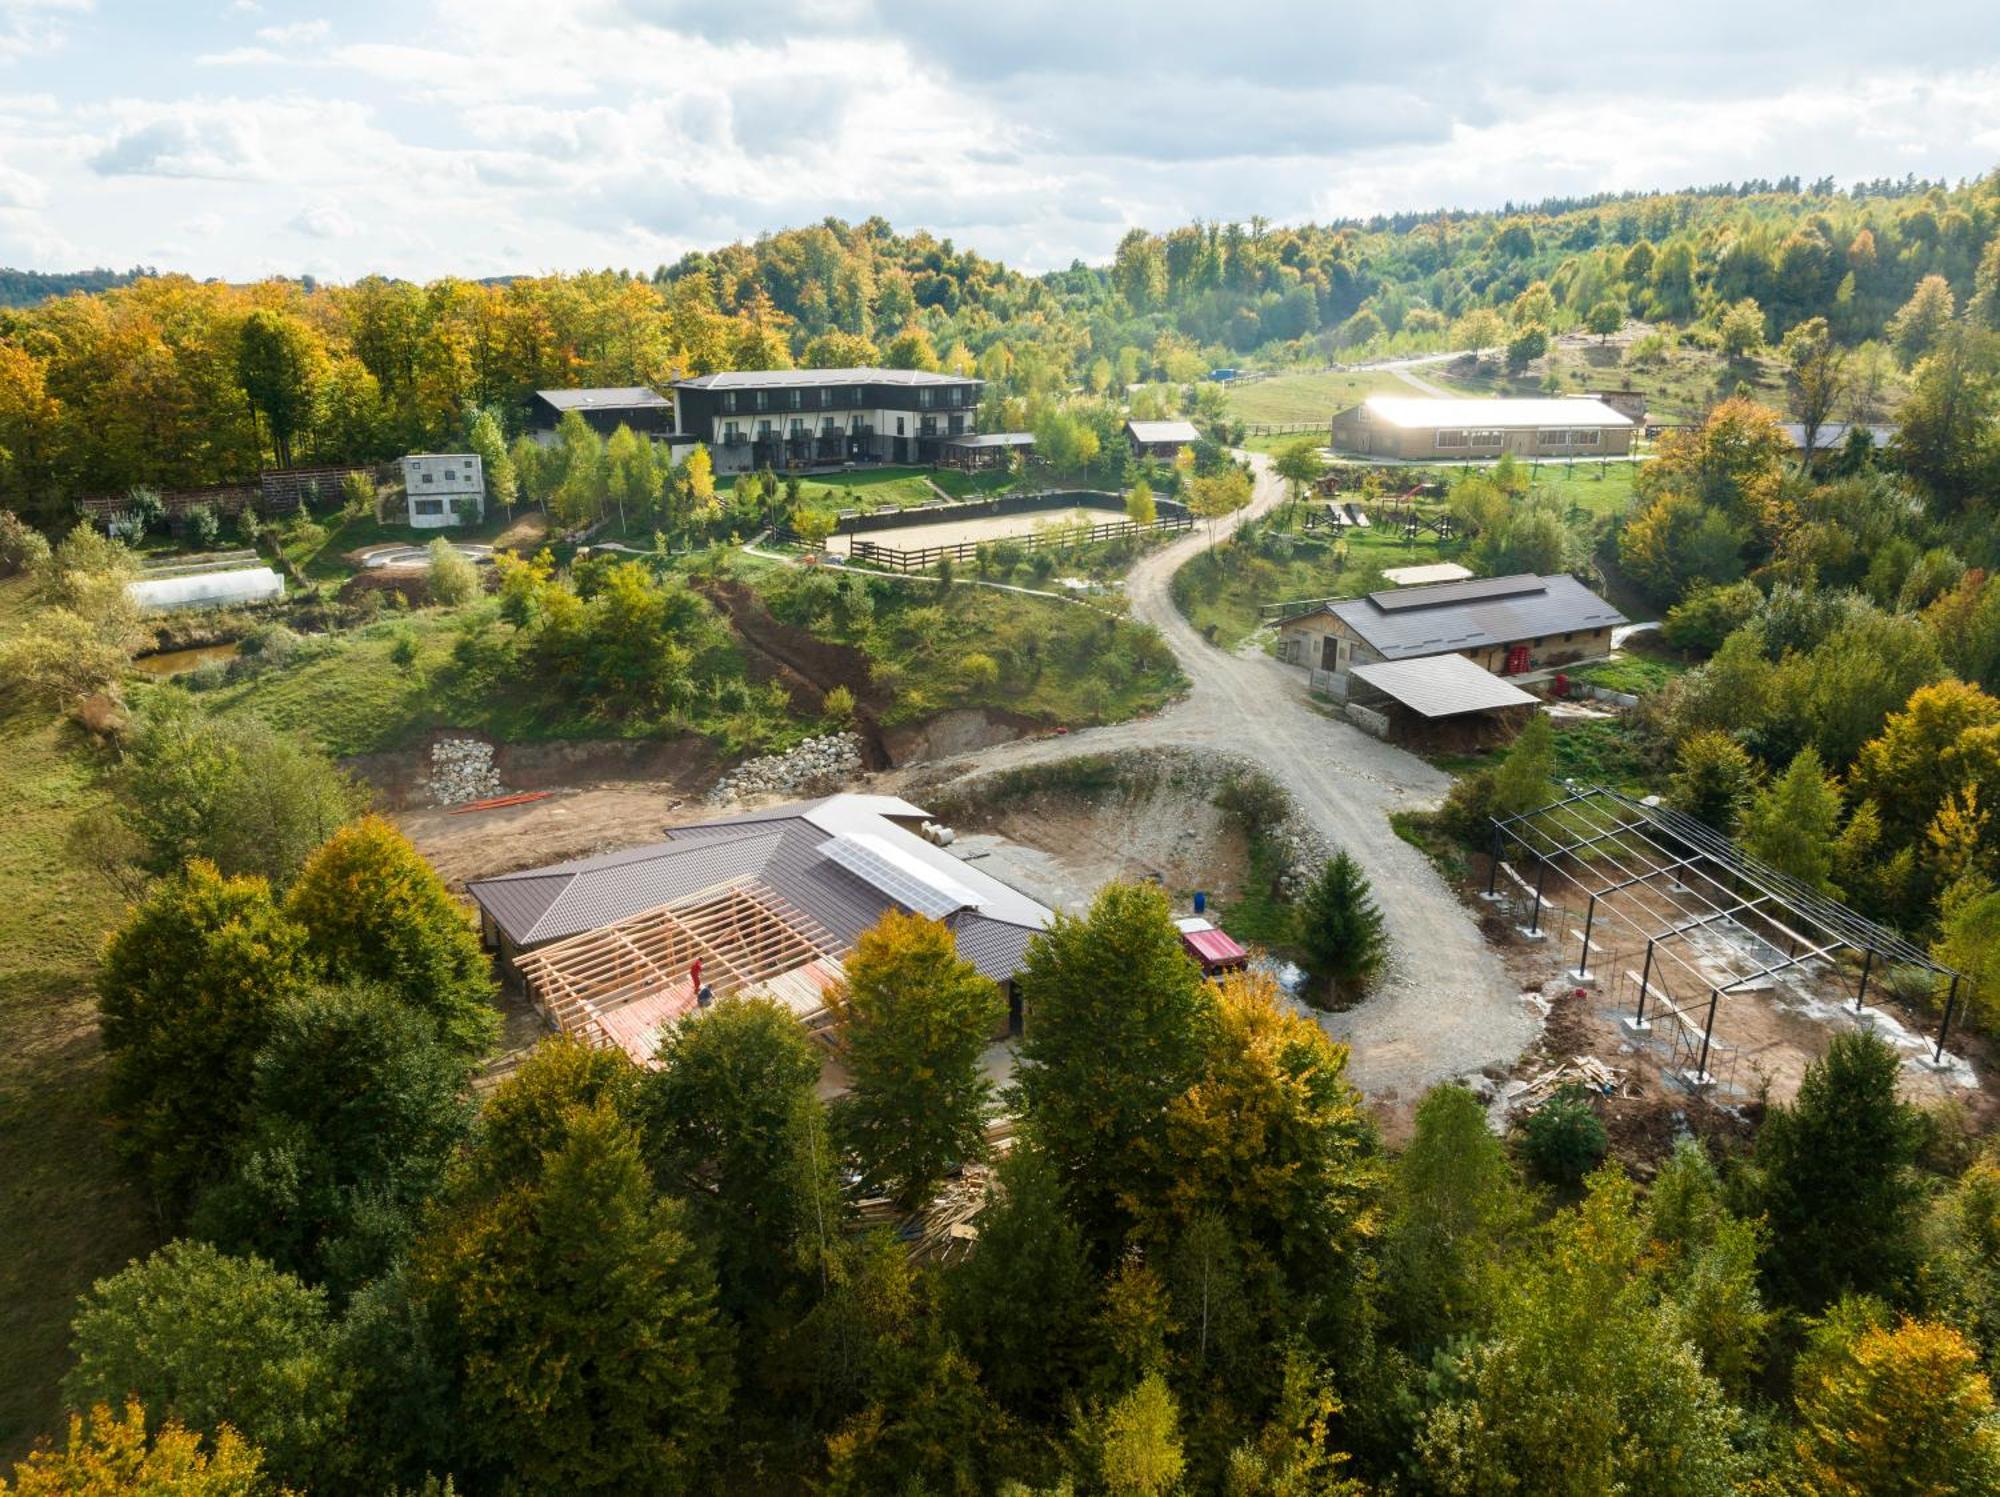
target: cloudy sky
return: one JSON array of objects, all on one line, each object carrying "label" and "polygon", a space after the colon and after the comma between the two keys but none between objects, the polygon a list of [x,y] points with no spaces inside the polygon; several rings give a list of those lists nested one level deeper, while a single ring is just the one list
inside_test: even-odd
[{"label": "cloudy sky", "polygon": [[0,264],[47,269],[143,263],[205,275],[479,275],[613,265],[646,268],[693,248],[833,215],[921,226],[1032,270],[1107,258],[1124,227],[1260,214],[1281,221],[1763,176],[1975,176],[2000,164],[2000,36],[1991,0],[1685,0],[1664,8],[1595,0],[1279,4],[1256,0],[670,0],[0,0]]}]

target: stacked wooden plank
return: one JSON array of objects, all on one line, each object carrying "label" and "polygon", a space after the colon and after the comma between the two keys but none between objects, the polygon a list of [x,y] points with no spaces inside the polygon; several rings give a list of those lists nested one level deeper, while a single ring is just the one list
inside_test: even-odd
[{"label": "stacked wooden plank", "polygon": [[1530,1114],[1564,1088],[1574,1084],[1607,1096],[1615,1094],[1622,1082],[1623,1072],[1607,1066],[1593,1055],[1575,1056],[1532,1078],[1511,1084],[1506,1098],[1514,1110]]}]

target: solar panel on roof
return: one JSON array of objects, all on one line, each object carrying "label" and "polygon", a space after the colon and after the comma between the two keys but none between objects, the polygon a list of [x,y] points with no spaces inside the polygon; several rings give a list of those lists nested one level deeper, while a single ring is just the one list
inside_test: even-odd
[{"label": "solar panel on roof", "polygon": [[824,856],[912,911],[936,919],[979,904],[979,897],[969,888],[882,839],[862,832],[831,838],[819,848]]},{"label": "solar panel on roof", "polygon": [[1378,608],[1393,612],[1436,605],[1514,596],[1547,591],[1547,584],[1540,576],[1522,575],[1512,577],[1471,579],[1464,581],[1380,591],[1369,594],[1370,599]]}]

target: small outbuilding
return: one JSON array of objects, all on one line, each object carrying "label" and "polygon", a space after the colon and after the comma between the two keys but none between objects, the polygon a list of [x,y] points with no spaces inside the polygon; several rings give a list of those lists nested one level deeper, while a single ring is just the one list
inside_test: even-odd
[{"label": "small outbuilding", "polygon": [[1636,422],[1599,399],[1584,397],[1532,398],[1447,398],[1376,396],[1331,418],[1331,443],[1336,451],[1404,461],[1496,460],[1504,454],[1549,459],[1613,456],[1629,453]]},{"label": "small outbuilding", "polygon": [[1193,916],[1179,919],[1176,923],[1184,949],[1208,978],[1229,973],[1247,968],[1249,952],[1239,942],[1204,917]]},{"label": "small outbuilding", "polygon": [[1004,467],[1016,452],[1024,458],[1035,446],[1033,433],[1024,432],[968,434],[949,438],[943,442],[940,453],[940,466],[971,472]]},{"label": "small outbuilding", "polygon": [[1450,654],[1353,666],[1347,698],[1350,707],[1364,707],[1385,720],[1388,737],[1430,744],[1469,747],[1487,737],[1508,737],[1539,704],[1532,694],[1482,668],[1462,655]]},{"label": "small outbuilding", "polygon": [[1125,435],[1134,456],[1173,459],[1182,447],[1190,446],[1202,440],[1200,432],[1191,422],[1183,420],[1134,421],[1126,422]]},{"label": "small outbuilding", "polygon": [[574,410],[587,424],[602,435],[611,435],[622,425],[642,435],[666,438],[676,431],[676,409],[674,400],[647,386],[539,390],[529,400],[529,425],[534,430],[554,433],[563,415]]},{"label": "small outbuilding", "polygon": [[401,465],[407,495],[409,524],[415,528],[442,528],[483,518],[485,494],[482,459],[478,454],[463,453],[457,454],[412,454],[403,458]]}]

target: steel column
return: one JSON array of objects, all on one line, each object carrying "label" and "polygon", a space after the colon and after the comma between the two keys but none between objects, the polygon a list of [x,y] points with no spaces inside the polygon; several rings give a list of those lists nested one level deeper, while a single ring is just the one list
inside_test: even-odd
[{"label": "steel column", "polygon": [[1539,915],[1543,902],[1543,890],[1548,861],[1544,858],[1538,861],[1538,868],[1534,894],[1534,902],[1529,930],[1530,935],[1539,934]]},{"label": "steel column", "polygon": [[1857,1014],[1862,1011],[1865,1003],[1865,997],[1872,969],[1874,954],[1872,948],[1864,952],[1864,964],[1855,1001],[1855,1010]]},{"label": "steel column", "polygon": [[1656,938],[1649,938],[1640,983],[1637,1009],[1634,1020],[1635,1027],[1643,1027],[1646,997],[1649,988],[1650,972],[1653,961]]},{"label": "steel column", "polygon": [[1592,894],[1588,903],[1576,976],[1580,979],[1588,976],[1588,956],[1597,896]]},{"label": "steel column", "polygon": [[1942,1064],[1944,1048],[1955,1009],[1960,980],[1959,976],[1954,973],[1948,991],[1947,1002],[1934,1054],[1934,1064]]},{"label": "steel column", "polygon": [[1704,1029],[1701,1049],[1696,1068],[1696,1076],[1698,1080],[1707,1076],[1706,1064],[1710,1049],[1713,1023],[1719,1003],[1720,990],[1712,988],[1710,1007]]}]

